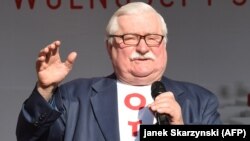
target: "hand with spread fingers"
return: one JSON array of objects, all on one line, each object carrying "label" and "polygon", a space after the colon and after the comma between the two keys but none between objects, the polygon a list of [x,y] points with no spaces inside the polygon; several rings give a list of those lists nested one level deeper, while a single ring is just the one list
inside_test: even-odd
[{"label": "hand with spread fingers", "polygon": [[65,78],[72,68],[75,60],[77,56],[76,52],[71,52],[68,56],[64,63],[62,62],[59,51],[59,46],[60,48],[61,42],[59,41],[54,41],[54,42],[50,44],[44,48],[40,51],[36,62],[36,67],[37,75],[38,79],[37,88],[41,95],[47,100],[51,99],[53,89]]}]

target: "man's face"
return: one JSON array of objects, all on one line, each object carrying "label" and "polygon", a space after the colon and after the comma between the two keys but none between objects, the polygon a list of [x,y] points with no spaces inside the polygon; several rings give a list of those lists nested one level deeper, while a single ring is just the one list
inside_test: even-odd
[{"label": "man's face", "polygon": [[[148,85],[155,81],[160,79],[163,74],[165,70],[167,60],[166,45],[165,41],[162,41],[160,45],[150,47],[149,48],[144,39],[141,39],[138,45],[125,45],[122,38],[115,37],[114,39],[113,46],[108,46],[108,51],[116,74],[119,80],[126,83],[133,85]],[[163,35],[159,18],[153,13],[145,13],[138,15],[125,15],[118,17],[119,30],[114,35],[135,34],[143,35],[152,34],[158,34]]]}]

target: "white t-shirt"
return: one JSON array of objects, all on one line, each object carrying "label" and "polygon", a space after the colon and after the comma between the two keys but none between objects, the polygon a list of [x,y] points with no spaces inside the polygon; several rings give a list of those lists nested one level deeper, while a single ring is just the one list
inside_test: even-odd
[{"label": "white t-shirt", "polygon": [[142,124],[155,124],[156,120],[152,112],[147,107],[147,105],[153,102],[153,99],[151,95],[151,85],[145,86],[133,86],[121,83],[120,81],[117,81],[118,101],[119,126],[120,134],[120,141],[139,141],[139,125]]}]

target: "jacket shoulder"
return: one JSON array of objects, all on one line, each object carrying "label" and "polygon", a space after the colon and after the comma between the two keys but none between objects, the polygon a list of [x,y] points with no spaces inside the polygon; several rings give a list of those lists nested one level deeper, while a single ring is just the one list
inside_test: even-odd
[{"label": "jacket shoulder", "polygon": [[192,82],[183,81],[168,79],[170,78],[165,78],[165,80],[167,84],[167,85],[171,85],[166,87],[172,87],[170,88],[175,90],[173,91],[177,91],[181,93],[184,93],[190,96],[201,97],[215,97],[215,94],[211,91],[203,86]]}]

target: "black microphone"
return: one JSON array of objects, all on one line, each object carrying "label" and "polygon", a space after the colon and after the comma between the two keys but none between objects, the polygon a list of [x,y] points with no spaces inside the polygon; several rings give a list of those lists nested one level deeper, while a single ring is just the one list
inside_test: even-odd
[{"label": "black microphone", "polygon": [[[152,84],[151,89],[151,94],[154,100],[159,94],[160,94],[164,92],[166,92],[166,90],[162,82],[158,81],[156,81]],[[161,125],[169,125],[170,123],[170,115],[166,114],[161,114],[156,112],[155,114],[157,121],[158,124]]]}]

